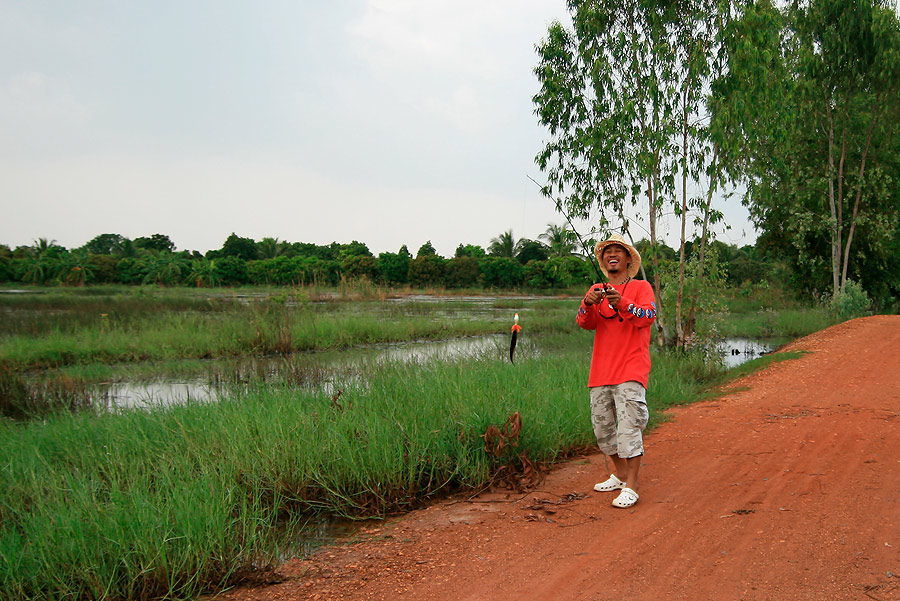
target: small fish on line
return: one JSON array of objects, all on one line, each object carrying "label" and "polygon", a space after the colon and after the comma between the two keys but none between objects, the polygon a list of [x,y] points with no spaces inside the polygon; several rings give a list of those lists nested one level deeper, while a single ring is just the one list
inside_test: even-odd
[{"label": "small fish on line", "polygon": [[518,326],[519,316],[517,312],[514,317],[514,324],[511,329],[512,334],[509,355],[511,363],[514,363],[514,355],[518,337],[519,330],[520,332],[522,328],[519,324]]}]

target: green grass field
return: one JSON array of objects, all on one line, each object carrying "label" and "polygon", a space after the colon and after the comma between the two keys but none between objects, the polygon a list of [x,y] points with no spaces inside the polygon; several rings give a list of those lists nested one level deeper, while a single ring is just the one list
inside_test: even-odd
[{"label": "green grass field", "polygon": [[[33,334],[5,333],[2,340],[9,381],[16,380],[19,368],[43,365],[51,347],[58,354],[71,353],[84,371],[101,360],[135,361],[146,356],[174,361],[195,355],[206,343],[218,342],[221,352],[252,354],[260,349],[234,342],[242,319],[253,329],[290,330],[292,346],[315,330],[317,341],[353,346],[373,340],[452,336],[472,327],[476,333],[509,331],[506,314],[515,309],[525,316],[521,351],[514,366],[501,357],[484,356],[425,362],[371,361],[325,390],[302,389],[288,379],[260,379],[225,388],[217,401],[157,407],[150,410],[51,412],[38,419],[0,422],[0,599],[190,599],[266,573],[284,554],[289,541],[313,515],[375,517],[405,511],[450,493],[479,490],[503,475],[507,482],[523,473],[522,456],[537,465],[549,464],[593,447],[585,388],[592,335],[575,327],[573,299],[514,300],[463,306],[462,312],[482,312],[465,325],[448,327],[446,322],[461,322],[437,304],[395,313],[381,301],[341,302],[328,307],[298,308],[276,300],[268,308],[242,302],[223,306],[179,304],[175,292],[165,291],[177,308],[134,309],[112,326],[121,342],[112,345],[99,324],[73,325],[60,317],[52,328],[44,315],[32,318]],[[669,406],[693,402],[729,376],[700,348],[685,353],[654,350],[648,398],[654,427]],[[484,436],[494,427],[500,429],[515,412],[522,418],[522,432],[501,453],[487,452]],[[133,354],[107,351],[126,344],[132,331]],[[819,318],[807,316],[797,321],[817,325]],[[354,317],[361,307],[369,317]],[[91,351],[72,347],[84,342]]]}]

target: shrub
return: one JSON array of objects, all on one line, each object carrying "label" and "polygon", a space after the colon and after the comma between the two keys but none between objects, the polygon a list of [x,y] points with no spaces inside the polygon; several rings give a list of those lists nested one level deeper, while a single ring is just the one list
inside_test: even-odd
[{"label": "shrub", "polygon": [[830,303],[830,309],[839,319],[846,320],[863,316],[869,314],[872,306],[872,302],[861,285],[851,280],[847,280],[844,287],[843,291],[833,296]]}]

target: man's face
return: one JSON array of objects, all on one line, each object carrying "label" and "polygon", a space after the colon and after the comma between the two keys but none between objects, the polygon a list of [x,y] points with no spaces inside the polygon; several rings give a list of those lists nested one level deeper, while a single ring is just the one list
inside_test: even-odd
[{"label": "man's face", "polygon": [[630,260],[630,255],[624,247],[618,244],[612,244],[605,247],[601,255],[603,267],[611,274],[615,274],[626,271]]}]

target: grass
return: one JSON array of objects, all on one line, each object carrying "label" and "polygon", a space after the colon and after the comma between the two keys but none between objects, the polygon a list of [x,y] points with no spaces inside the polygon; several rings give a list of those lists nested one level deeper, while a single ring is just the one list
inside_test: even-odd
[{"label": "grass", "polygon": [[[523,453],[536,464],[555,462],[593,445],[584,385],[588,365],[583,347],[585,335],[572,333],[572,352],[522,356],[517,364],[483,358],[421,364],[381,363],[369,367],[367,379],[339,383],[340,396],[301,391],[274,382],[238,391],[219,402],[97,416],[86,414],[53,416],[41,422],[0,425],[0,455],[6,458],[0,481],[0,553],[4,568],[0,576],[0,598],[190,598],[272,566],[283,543],[273,525],[286,516],[302,517],[317,512],[349,516],[379,516],[413,508],[433,497],[483,487],[497,470]],[[698,394],[703,384],[680,377],[677,356],[655,357],[658,384],[648,398],[654,415],[670,404],[687,402]],[[515,411],[522,417],[523,429],[512,454],[487,454],[483,436],[492,425],[500,428]]]},{"label": "grass", "polygon": [[253,301],[197,298],[191,293],[182,298],[168,291],[161,295],[66,296],[59,292],[27,299],[20,296],[0,297],[0,307],[8,316],[0,330],[0,354],[17,372],[98,363],[119,363],[225,357],[343,349],[366,344],[412,340],[429,340],[497,333],[512,316],[501,316],[501,309],[488,305],[455,301],[449,310],[447,304],[423,303],[388,304],[378,301],[313,303],[267,296]]},{"label": "grass", "polygon": [[[572,299],[503,300],[498,315],[479,315],[468,323],[508,333],[507,312],[519,311],[525,327],[515,366],[493,355],[418,363],[371,361],[333,385],[333,392],[304,389],[288,378],[255,378],[234,384],[220,400],[138,411],[60,413],[24,422],[0,421],[0,599],[192,599],[247,579],[264,578],[300,526],[318,514],[363,518],[405,511],[448,493],[477,490],[502,477],[509,485],[527,476],[526,468],[555,462],[593,447],[586,387],[591,335],[574,327]],[[292,346],[313,331],[318,345],[355,345],[392,336],[402,339],[447,335],[446,322],[460,321],[442,305],[417,306],[409,314],[368,301],[297,308],[278,301],[265,306],[195,307],[123,318],[120,329],[132,332],[136,353],[174,360],[204,337],[209,341],[235,340],[238,332],[263,330],[258,337],[272,341],[287,328]],[[700,349],[687,352],[658,351],[654,346],[648,398],[653,428],[664,418],[665,408],[695,401],[726,380],[723,368]],[[79,353],[59,341],[95,343],[93,349],[116,348],[92,327],[49,329],[58,349]],[[110,376],[90,354],[71,368],[89,377]],[[243,354],[259,352],[259,347],[233,343],[220,348]],[[740,369],[755,369],[785,356],[768,356]],[[735,322],[734,334],[744,334],[753,320]],[[521,418],[521,433],[508,429],[514,414]],[[798,330],[817,322],[806,317],[796,320]],[[463,313],[483,311],[484,304],[466,305]],[[506,435],[504,449],[486,444]],[[240,330],[240,314],[251,328]],[[195,359],[184,370],[200,369]],[[35,364],[19,357],[17,366]]]}]

